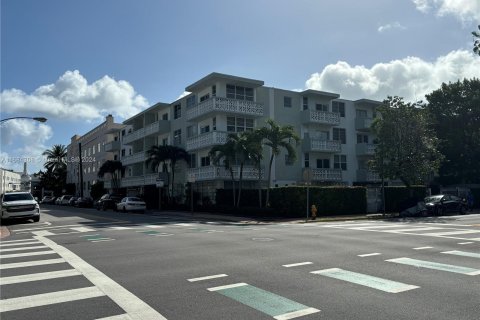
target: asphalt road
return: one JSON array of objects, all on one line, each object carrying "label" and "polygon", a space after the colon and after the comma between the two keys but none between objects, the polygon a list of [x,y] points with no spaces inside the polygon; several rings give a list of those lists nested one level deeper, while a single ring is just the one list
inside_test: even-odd
[{"label": "asphalt road", "polygon": [[23,319],[106,319],[110,320],[133,319],[392,319],[478,320],[480,311],[480,215],[382,221],[377,220],[318,223],[269,223],[218,221],[187,215],[151,215],[129,214],[63,207],[44,206],[41,223],[9,224],[10,237],[2,239],[0,247],[0,316],[2,320]]}]

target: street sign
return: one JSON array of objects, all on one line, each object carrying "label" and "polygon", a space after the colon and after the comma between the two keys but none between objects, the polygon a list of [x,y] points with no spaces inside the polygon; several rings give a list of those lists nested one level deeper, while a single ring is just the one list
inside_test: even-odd
[{"label": "street sign", "polygon": [[164,180],[160,178],[156,178],[156,186],[157,188],[161,188],[164,187]]}]

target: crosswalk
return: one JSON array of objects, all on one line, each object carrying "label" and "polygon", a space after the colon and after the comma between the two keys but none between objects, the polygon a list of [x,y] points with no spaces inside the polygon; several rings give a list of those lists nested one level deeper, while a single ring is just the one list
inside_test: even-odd
[{"label": "crosswalk", "polygon": [[[89,299],[108,298],[123,310],[124,314],[113,314],[107,317],[102,316],[98,318],[106,320],[125,319],[165,319],[162,315],[110,278],[86,262],[74,253],[52,241],[44,236],[46,232],[37,231],[35,236],[26,239],[1,241],[0,246],[0,288],[15,293],[14,285],[31,284],[32,288],[41,286],[43,281],[55,279],[63,279],[73,277],[82,277],[91,282],[89,286],[79,288],[63,289],[58,291],[46,292],[24,296],[17,296],[0,299],[0,319],[16,311],[53,305],[58,308],[58,318],[69,319],[69,314],[62,314],[63,304],[71,302],[85,301]],[[32,272],[32,267],[37,267],[38,272]],[[26,268],[28,273],[22,272]],[[32,255],[36,258],[31,260]]]}]

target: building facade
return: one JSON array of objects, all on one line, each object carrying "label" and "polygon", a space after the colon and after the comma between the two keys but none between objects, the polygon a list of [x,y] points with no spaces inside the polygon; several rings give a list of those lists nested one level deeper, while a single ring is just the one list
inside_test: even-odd
[{"label": "building facade", "polygon": [[12,170],[1,168],[0,169],[0,194],[6,193],[7,192],[22,191],[22,173],[16,172]]},{"label": "building facade", "polygon": [[[294,91],[264,86],[264,81],[217,73],[212,73],[185,88],[189,94],[172,103],[159,103],[123,122],[125,127],[117,131],[118,155],[127,171],[120,185],[130,194],[140,194],[153,199],[156,194],[156,181],[162,168],[150,168],[145,163],[147,150],[154,145],[175,145],[184,148],[190,155],[190,163],[180,163],[175,170],[174,192],[182,194],[186,181],[194,182],[194,189],[214,201],[215,189],[232,187],[230,175],[223,167],[214,165],[208,155],[213,146],[226,143],[228,133],[237,133],[265,126],[265,121],[270,118],[281,125],[292,125],[302,141],[297,147],[297,161],[291,161],[284,150],[275,160],[271,177],[270,185],[279,186],[304,184],[307,170],[309,179],[313,185],[363,185],[379,183],[378,175],[368,169],[367,163],[374,153],[374,138],[370,127],[380,102],[366,99],[352,101],[341,98],[339,94],[314,90]],[[265,178],[271,151],[265,147],[262,169],[247,165],[243,172],[244,188],[266,185]],[[234,167],[234,172],[238,177],[238,168]],[[107,180],[106,186],[111,187]]]}]

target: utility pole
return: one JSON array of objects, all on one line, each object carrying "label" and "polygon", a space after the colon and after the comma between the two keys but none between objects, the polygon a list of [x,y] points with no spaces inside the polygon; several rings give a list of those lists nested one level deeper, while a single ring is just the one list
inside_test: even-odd
[{"label": "utility pole", "polygon": [[79,153],[79,167],[80,185],[80,195],[83,199],[84,194],[83,193],[83,172],[82,155],[82,151],[81,142],[78,143]]}]

